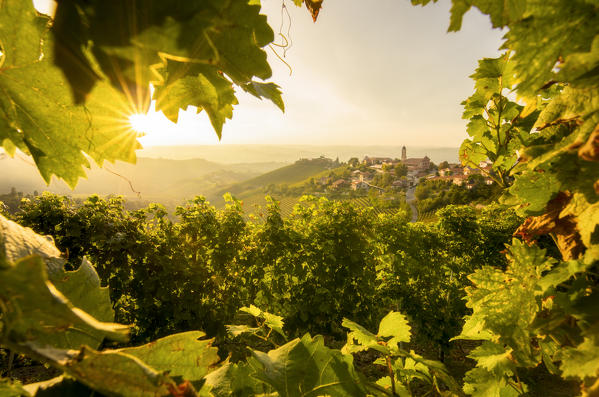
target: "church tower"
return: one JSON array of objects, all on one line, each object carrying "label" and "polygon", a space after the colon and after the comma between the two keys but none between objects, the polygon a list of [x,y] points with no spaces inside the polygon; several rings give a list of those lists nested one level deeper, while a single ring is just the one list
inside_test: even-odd
[{"label": "church tower", "polygon": [[402,162],[406,160],[407,158],[407,153],[406,148],[404,145],[402,148],[402,155],[401,160]]}]

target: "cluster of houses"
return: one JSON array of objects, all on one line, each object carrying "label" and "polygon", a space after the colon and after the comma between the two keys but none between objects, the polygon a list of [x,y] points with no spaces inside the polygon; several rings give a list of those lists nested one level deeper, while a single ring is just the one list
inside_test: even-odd
[{"label": "cluster of houses", "polygon": [[[482,162],[479,169],[464,167],[458,164],[450,164],[447,168],[437,169],[427,156],[420,158],[408,158],[406,148],[402,147],[402,159],[394,159],[387,157],[364,157],[361,163],[362,167],[353,171],[349,178],[342,178],[332,181],[328,178],[321,178],[317,183],[323,185],[328,185],[331,190],[339,190],[349,188],[353,190],[370,189],[384,190],[372,183],[376,174],[391,173],[393,180],[390,187],[398,189],[415,186],[422,177],[428,180],[440,180],[452,182],[453,184],[471,189],[474,185],[469,182],[470,176],[476,174],[482,174],[486,184],[491,185],[494,181],[489,177],[491,170],[490,162]],[[406,176],[398,176],[392,171],[400,164],[405,166],[407,170]]]},{"label": "cluster of houses", "polygon": [[360,164],[368,168],[361,167],[363,170],[354,170],[349,179],[339,179],[331,183],[330,188],[336,190],[347,187],[353,190],[370,189],[384,190],[380,187],[372,184],[374,177],[377,173],[383,174],[387,172],[392,172],[399,164],[404,165],[407,169],[407,175],[399,177],[394,175],[394,179],[391,186],[398,189],[415,185],[421,177],[425,177],[433,170],[431,160],[426,156],[422,158],[407,158],[406,147],[402,147],[402,160],[385,157],[364,157]]},{"label": "cluster of houses", "polygon": [[460,186],[464,186],[469,189],[473,189],[473,184],[469,182],[471,175],[482,175],[484,179],[485,184],[491,185],[495,182],[489,177],[492,171],[491,163],[487,161],[483,161],[479,164],[479,168],[462,167],[460,164],[451,164],[446,168],[438,169],[438,177],[437,175],[426,177],[430,180],[437,180],[450,181],[454,184]]}]

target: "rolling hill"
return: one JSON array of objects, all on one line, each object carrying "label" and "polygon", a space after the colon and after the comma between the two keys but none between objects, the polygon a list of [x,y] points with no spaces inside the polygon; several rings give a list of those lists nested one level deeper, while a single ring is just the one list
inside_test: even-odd
[{"label": "rolling hill", "polygon": [[227,192],[242,200],[260,194],[264,195],[264,188],[274,184],[284,184],[291,185],[305,180],[322,172],[336,167],[335,163],[329,159],[324,158],[310,159],[306,159],[298,160],[293,164],[285,166],[248,180],[230,185],[220,191],[221,195]]},{"label": "rolling hill", "polygon": [[178,160],[155,158],[138,158],[137,165],[120,162],[114,164],[106,163],[103,169],[93,165],[86,178],[81,180],[73,191],[63,182],[55,179],[47,186],[30,160],[24,156],[20,155],[13,159],[3,154],[0,158],[0,193],[8,192],[13,187],[25,193],[48,191],[60,194],[75,196],[86,196],[92,194],[106,195],[115,194],[146,201],[179,202],[197,195],[204,195],[211,200],[218,199],[221,190],[225,187],[257,176],[281,167],[284,163],[271,162],[244,164],[221,164],[201,159]]}]

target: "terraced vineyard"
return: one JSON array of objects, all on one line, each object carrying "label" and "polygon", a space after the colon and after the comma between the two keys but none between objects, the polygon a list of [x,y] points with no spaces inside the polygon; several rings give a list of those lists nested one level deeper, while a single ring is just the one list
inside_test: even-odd
[{"label": "terraced vineyard", "polygon": [[[262,209],[266,207],[267,203],[264,193],[260,193],[248,197],[242,200],[242,206],[247,216],[254,215],[260,216]],[[284,217],[290,216],[294,206],[299,202],[300,197],[295,197],[285,196],[281,198],[275,198],[279,203],[281,215]]]},{"label": "terraced vineyard", "polygon": [[[242,200],[242,206],[245,212],[248,216],[253,215],[261,216],[262,210],[267,204],[264,194],[260,193],[248,197]],[[400,209],[396,208],[381,208],[373,204],[369,197],[358,197],[341,200],[342,201],[349,201],[358,206],[364,208],[370,208],[377,214],[395,214]],[[295,196],[285,196],[280,198],[278,197],[274,198],[279,202],[281,216],[285,217],[289,216],[292,212],[295,205],[299,203],[301,197]]]},{"label": "terraced vineyard", "polygon": [[360,197],[356,198],[352,198],[348,200],[359,206],[366,208],[371,208],[377,214],[395,214],[400,210],[397,208],[381,208],[377,206],[372,203],[369,197]]}]

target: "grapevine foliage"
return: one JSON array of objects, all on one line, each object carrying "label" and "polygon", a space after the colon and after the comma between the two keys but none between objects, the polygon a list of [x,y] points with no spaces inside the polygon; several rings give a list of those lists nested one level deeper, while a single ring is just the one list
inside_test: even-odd
[{"label": "grapevine foliage", "polygon": [[[493,26],[507,29],[501,58],[482,60],[474,76],[476,93],[464,102],[470,138],[461,148],[461,159],[469,166],[487,158],[494,164],[491,175],[506,187],[501,203],[514,207],[525,220],[507,251],[508,267],[485,266],[472,272],[465,302],[472,311],[457,338],[481,341],[470,354],[477,366],[465,374],[463,392],[477,396],[510,396],[526,394],[530,387],[517,376],[521,369],[543,366],[553,374],[578,381],[582,396],[599,394],[599,322],[598,304],[599,210],[599,3],[595,0],[452,0],[449,31],[459,31],[464,14],[473,6],[490,17]],[[175,121],[179,110],[191,104],[207,112],[218,134],[235,105],[234,85],[283,107],[277,86],[257,80],[271,77],[263,48],[274,39],[256,0],[139,2],[70,0],[59,2],[55,18],[37,14],[30,1],[4,0],[0,5],[0,43],[3,47],[0,74],[0,143],[11,154],[17,147],[32,156],[46,182],[55,174],[73,186],[89,164],[85,154],[100,164],[105,160],[134,160],[135,134],[126,126],[126,115],[146,109],[152,82],[157,107]],[[412,377],[430,381],[431,390],[445,396],[462,394],[440,363],[426,361],[400,348],[410,335],[405,319],[394,311],[382,320],[377,335],[346,319],[343,324],[350,330],[346,352],[370,348],[381,354],[390,376],[373,385],[354,372],[351,356],[324,346],[321,337],[304,335],[268,352],[253,351],[246,363],[226,363],[215,370],[216,355],[210,341],[200,340],[201,333],[176,334],[137,348],[95,351],[102,338],[124,340],[127,329],[109,321],[110,312],[89,314],[94,308],[73,285],[61,285],[51,272],[64,272],[64,278],[89,283],[97,299],[107,302],[93,269],[84,263],[75,275],[66,273],[50,255],[20,248],[11,251],[37,254],[31,256],[9,255],[11,233],[2,228],[0,257],[0,342],[5,346],[52,365],[70,377],[24,387],[2,380],[0,391],[9,395],[35,395],[39,390],[86,388],[110,395],[215,395],[276,393],[280,395],[407,395]],[[215,215],[199,201],[194,208],[216,241],[226,237],[216,229]],[[195,234],[187,233],[191,260],[210,256]],[[281,320],[249,307],[248,312],[263,319],[262,325],[278,332]],[[550,234],[559,249],[559,259],[539,247],[538,238]],[[306,220],[313,213],[304,209],[304,235],[317,238],[322,231]],[[294,1],[306,5],[315,20],[323,1]],[[310,295],[309,286],[304,284],[296,296]],[[183,220],[184,228],[199,220],[193,216]],[[71,333],[84,333],[87,340],[67,337]],[[288,280],[280,273],[279,285],[284,289]],[[271,226],[285,227],[275,215]],[[427,5],[432,0],[412,0],[413,4]],[[172,357],[172,345],[182,350]],[[328,269],[313,267],[317,275]]]},{"label": "grapevine foliage", "polygon": [[73,186],[85,175],[83,167],[90,167],[87,155],[100,165],[106,160],[135,162],[135,150],[141,148],[127,120],[131,114],[146,112],[150,99],[150,83],[155,87],[156,108],[176,122],[179,110],[191,105],[206,111],[219,138],[225,121],[232,116],[233,105],[237,104],[234,86],[260,98],[268,98],[284,110],[280,89],[273,83],[262,82],[272,75],[263,47],[273,41],[274,35],[256,1],[231,0],[193,1],[176,0],[159,2],[147,0],[132,2],[112,1],[59,1],[54,19],[35,11],[32,1],[4,0],[0,9],[0,40],[2,55],[0,74],[0,145],[12,155],[17,148],[32,156],[46,183],[54,174]]},{"label": "grapevine foliage", "polygon": [[[482,60],[475,75],[476,93],[464,102],[464,117],[470,120],[468,131],[472,138],[463,143],[460,154],[463,162],[469,165],[488,158],[493,162],[493,172],[498,179],[514,181],[502,197],[503,203],[514,207],[526,219],[517,232],[518,237],[508,248],[509,265],[505,271],[484,267],[469,276],[474,286],[467,288],[467,304],[474,311],[467,319],[460,338],[485,341],[471,354],[478,366],[466,375],[464,390],[469,394],[491,396],[524,394],[528,387],[518,378],[518,368],[531,368],[543,364],[551,372],[566,378],[579,380],[582,395],[594,395],[599,389],[599,342],[597,338],[599,319],[596,303],[599,292],[597,273],[599,256],[599,87],[599,4],[595,1],[552,1],[518,0],[503,2],[484,0],[452,0],[450,31],[459,30],[463,15],[473,6],[490,16],[493,26],[507,28],[503,46],[508,52],[500,58]],[[552,237],[560,251],[561,261],[549,257],[534,241],[547,233]],[[510,90],[520,98],[518,103],[507,100],[503,90]],[[412,0],[416,4],[427,4],[429,0]]]},{"label": "grapevine foliage", "polygon": [[[356,323],[345,320],[344,325],[350,328],[348,346],[353,345],[353,338],[361,339],[357,332],[385,341],[384,354],[394,358],[391,374],[398,379],[391,384],[383,380],[377,385],[366,380],[355,370],[352,355],[325,346],[323,337],[305,334],[267,352],[252,350],[248,362],[235,364],[221,361],[211,339],[204,339],[205,333],[197,331],[174,334],[141,346],[97,351],[84,341],[67,338],[71,331],[122,341],[127,339],[127,327],[116,324],[101,322],[82,310],[88,297],[78,294],[62,295],[48,278],[47,266],[39,252],[32,251],[30,255],[13,262],[6,261],[6,235],[1,233],[4,257],[0,263],[0,303],[2,310],[0,321],[0,344],[44,362],[63,372],[62,376],[43,382],[23,386],[3,381],[0,391],[7,396],[42,396],[46,393],[91,395],[95,391],[104,395],[135,396],[199,395],[203,396],[252,395],[263,393],[288,396],[315,396],[324,394],[338,396],[394,395],[396,381],[398,389],[405,380],[401,378],[412,373],[411,366],[418,373],[409,377],[425,377],[439,391],[438,379],[455,388],[455,383],[449,376],[441,363],[423,359],[412,352],[404,352],[397,344],[410,340],[409,324],[401,314],[392,312],[380,322],[378,335],[374,336]],[[285,339],[283,318],[251,306],[241,310],[256,318],[259,326],[252,328],[237,325],[228,327],[232,334],[255,333],[261,328],[267,328],[266,339],[274,332]],[[98,277],[93,269],[82,266],[77,282],[94,284]],[[40,237],[31,231],[18,226],[25,238],[36,239]],[[97,285],[88,291],[92,296],[102,289]],[[349,348],[354,353],[369,346]],[[0,217],[1,222],[12,222]],[[65,339],[72,344],[64,346]]]}]

